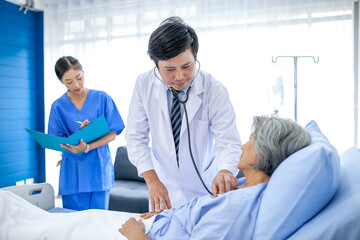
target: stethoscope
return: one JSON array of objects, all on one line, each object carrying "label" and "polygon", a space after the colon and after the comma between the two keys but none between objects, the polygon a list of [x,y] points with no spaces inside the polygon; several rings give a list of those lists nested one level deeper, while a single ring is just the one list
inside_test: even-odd
[{"label": "stethoscope", "polygon": [[156,77],[158,79],[167,87],[182,105],[183,105],[185,114],[187,127],[188,139],[189,152],[192,160],[193,165],[200,180],[203,186],[210,195],[212,195],[211,191],[208,189],[204,182],[196,165],[193,155],[191,146],[190,135],[189,125],[188,118],[187,110],[186,106],[186,102],[188,101],[189,94],[190,88],[191,90],[192,85],[198,74],[200,69],[200,63],[197,59],[196,62],[198,62],[199,67],[193,79],[190,83],[188,88],[186,92],[186,96],[184,100],[182,102],[180,99],[178,95],[179,93],[173,88],[165,83],[161,78],[157,76],[156,71],[156,65],[154,68],[154,74]]}]

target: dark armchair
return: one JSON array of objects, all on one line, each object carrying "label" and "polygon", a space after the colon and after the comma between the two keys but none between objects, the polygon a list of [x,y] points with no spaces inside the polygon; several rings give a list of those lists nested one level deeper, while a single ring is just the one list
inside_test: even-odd
[{"label": "dark armchair", "polygon": [[126,146],[122,146],[117,149],[114,165],[115,181],[115,185],[113,189],[111,189],[110,193],[109,210],[122,211],[128,212],[143,213],[148,212],[148,189],[146,184],[143,178],[138,177],[137,170],[135,166],[131,164],[128,158]]}]

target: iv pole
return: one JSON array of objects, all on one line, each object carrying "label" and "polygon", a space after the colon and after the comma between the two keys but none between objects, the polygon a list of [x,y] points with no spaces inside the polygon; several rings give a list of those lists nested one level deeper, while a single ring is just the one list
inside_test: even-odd
[{"label": "iv pole", "polygon": [[297,62],[298,58],[313,58],[313,61],[316,63],[320,62],[319,61],[319,57],[315,58],[314,56],[276,56],[275,61],[272,55],[272,62],[275,63],[277,62],[278,58],[283,58],[288,57],[293,58],[294,62],[294,94],[295,98],[294,109],[294,120],[297,121]]}]

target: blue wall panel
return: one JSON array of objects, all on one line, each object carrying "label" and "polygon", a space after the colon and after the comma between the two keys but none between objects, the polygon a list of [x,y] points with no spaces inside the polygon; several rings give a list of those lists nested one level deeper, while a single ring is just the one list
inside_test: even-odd
[{"label": "blue wall panel", "polygon": [[34,178],[35,182],[41,182],[45,181],[45,152],[31,137],[24,129],[28,128],[40,131],[44,131],[44,71],[43,67],[44,63],[43,52],[43,13],[28,11],[26,15],[19,11],[19,7],[3,0],[0,0],[0,188],[8,186],[15,185],[15,182],[29,178]]}]

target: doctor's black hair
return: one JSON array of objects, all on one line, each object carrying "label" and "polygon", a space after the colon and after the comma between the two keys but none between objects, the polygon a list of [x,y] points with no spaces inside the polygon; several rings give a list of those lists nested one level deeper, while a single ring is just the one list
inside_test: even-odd
[{"label": "doctor's black hair", "polygon": [[59,58],[56,63],[55,66],[55,72],[60,82],[65,72],[72,68],[72,69],[79,70],[83,71],[82,65],[80,63],[77,59],[71,56],[64,56],[60,58]]},{"label": "doctor's black hair", "polygon": [[174,16],[168,18],[163,21],[155,31],[151,34],[148,45],[148,53],[151,59],[155,62],[156,66],[158,66],[158,61],[168,60],[176,56],[190,48],[196,61],[199,46],[198,42],[198,38],[193,28],[188,25],[179,17]]}]

